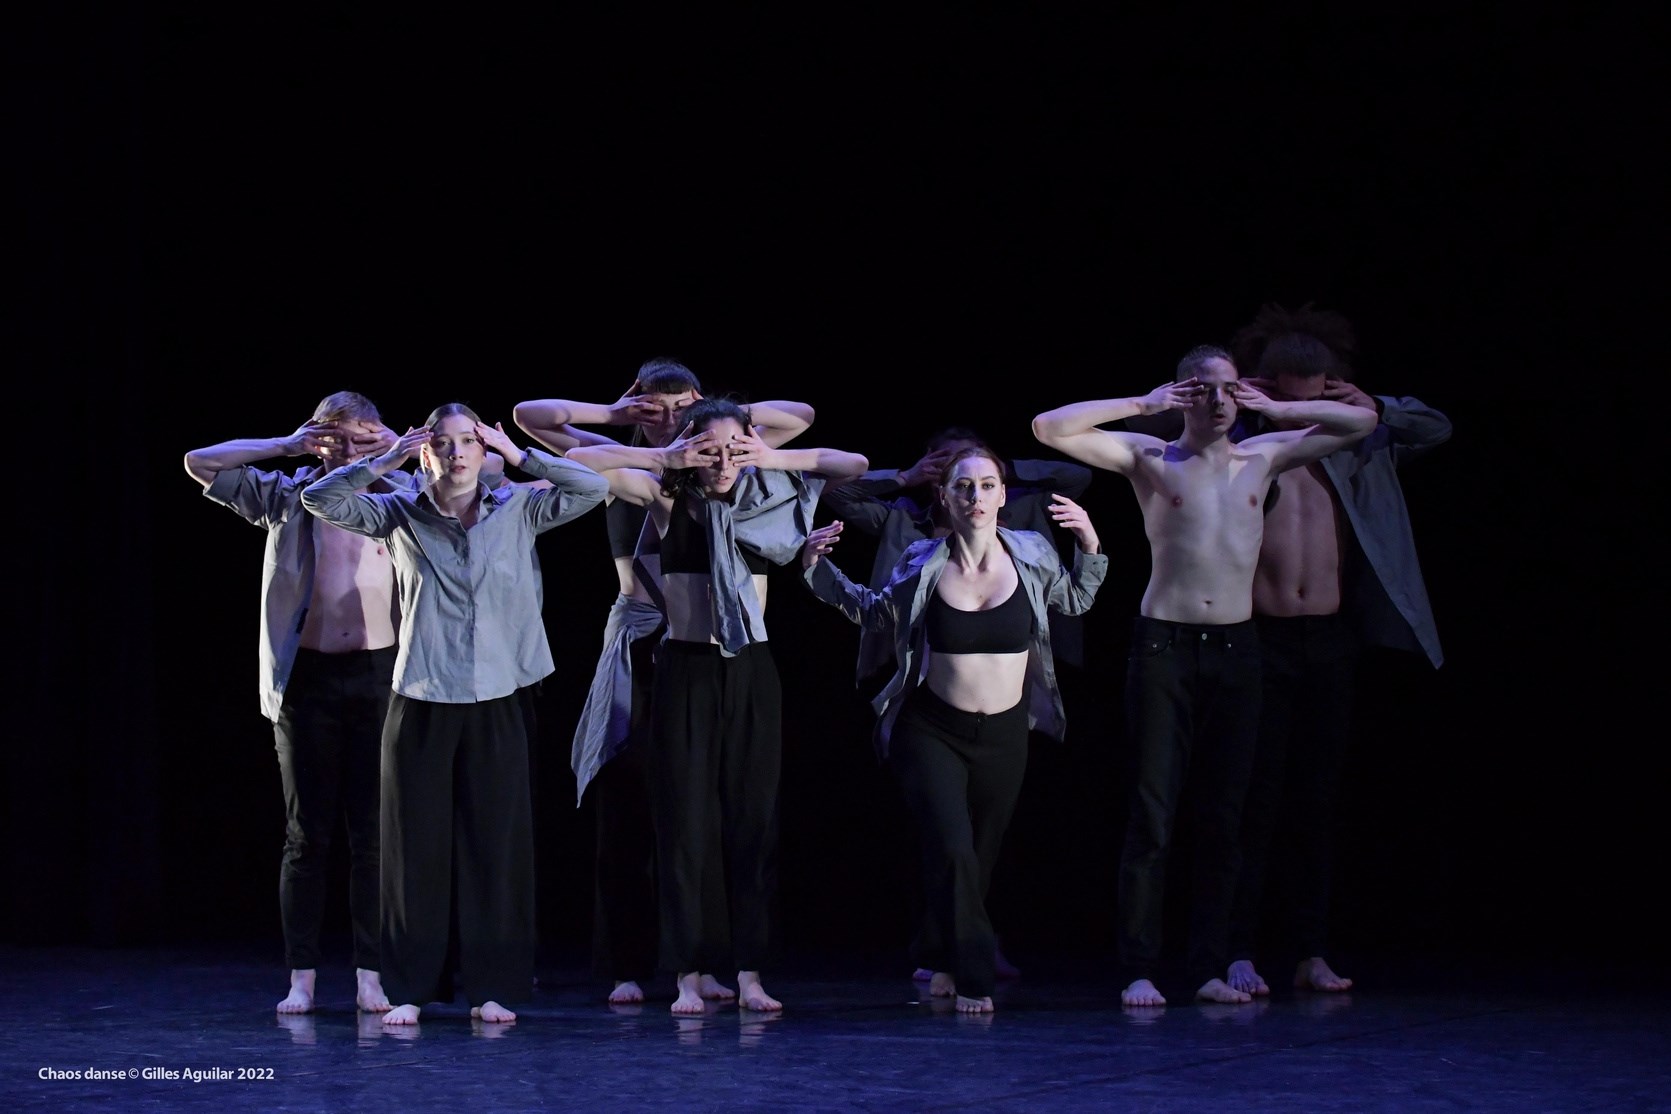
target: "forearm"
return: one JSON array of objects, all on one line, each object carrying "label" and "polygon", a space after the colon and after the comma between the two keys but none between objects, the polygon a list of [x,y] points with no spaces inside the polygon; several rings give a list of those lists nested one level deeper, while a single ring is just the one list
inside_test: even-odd
[{"label": "forearm", "polygon": [[1375,410],[1336,401],[1318,399],[1307,401],[1272,403],[1270,416],[1298,424],[1316,426],[1327,434],[1348,435],[1366,433],[1373,430],[1379,420]]},{"label": "forearm", "polygon": [[566,453],[566,459],[576,462],[599,473],[618,468],[636,468],[658,473],[666,470],[666,453],[662,449],[649,446],[634,446],[615,443],[577,446]]},{"label": "forearm", "polygon": [[303,490],[300,497],[304,508],[325,521],[362,534],[374,535],[382,525],[383,517],[373,497],[360,495],[360,491],[395,468],[380,457],[374,460],[364,460],[335,469]]},{"label": "forearm", "polygon": [[1436,447],[1448,441],[1452,433],[1452,423],[1446,415],[1414,398],[1408,397],[1375,396],[1380,405],[1381,423],[1386,427],[1393,443],[1402,449],[1419,452]]},{"label": "forearm", "polygon": [[809,568],[803,570],[803,581],[817,598],[838,610],[852,622],[866,629],[884,630],[891,626],[893,617],[890,597],[853,582],[826,556]]},{"label": "forearm", "polygon": [[835,480],[851,480],[863,474],[868,469],[868,459],[860,454],[825,448],[772,449],[762,455],[761,467],[774,470],[807,472]]},{"label": "forearm", "polygon": [[517,425],[532,436],[539,437],[542,432],[553,432],[568,424],[619,424],[611,405],[580,402],[563,399],[524,400],[513,408],[513,419]]}]

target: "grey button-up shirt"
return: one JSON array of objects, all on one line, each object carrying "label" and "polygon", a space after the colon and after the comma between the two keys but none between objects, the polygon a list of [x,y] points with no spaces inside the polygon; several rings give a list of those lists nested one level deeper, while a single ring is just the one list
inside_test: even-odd
[{"label": "grey button-up shirt", "polygon": [[314,515],[350,531],[388,541],[401,604],[400,637],[393,690],[409,698],[440,703],[471,703],[504,697],[549,675],[554,668],[541,613],[542,581],[534,550],[536,536],[599,505],[609,490],[607,480],[586,467],[530,447],[521,470],[553,484],[550,488],[510,485],[491,490],[480,485],[478,521],[469,529],[434,506],[427,489],[391,494],[356,493],[375,477],[368,463],[349,464],[330,473],[303,491],[302,504]]},{"label": "grey button-up shirt", "polygon": [[[261,590],[259,669],[260,711],[270,720],[277,722],[297,653],[314,586],[316,553],[312,519],[301,507],[301,492],[323,474],[319,466],[304,467],[291,474],[242,466],[219,470],[203,495],[267,531]],[[392,490],[415,482],[409,472],[394,472],[378,485]],[[390,618],[398,624],[398,610]]]}]

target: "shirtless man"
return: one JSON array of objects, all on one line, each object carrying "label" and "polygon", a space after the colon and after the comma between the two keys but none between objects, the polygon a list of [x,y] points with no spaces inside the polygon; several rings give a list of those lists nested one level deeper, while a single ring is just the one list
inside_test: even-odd
[{"label": "shirtless man", "polygon": [[[298,1014],[312,1011],[332,839],[345,817],[350,850],[349,893],[359,1010],[389,1011],[379,974],[379,822],[380,742],[395,660],[398,622],[393,568],[387,547],[320,521],[303,510],[299,496],[307,485],[338,465],[379,454],[396,440],[368,398],[345,390],[322,399],[310,420],[288,436],[227,441],[187,453],[183,465],[209,498],[268,531],[262,589],[260,653],[260,707],[273,724],[288,823],[280,876],[281,917],[291,989],[276,1007],[280,1013]],[[324,463],[287,474],[253,467],[259,461],[313,454]]]},{"label": "shirtless man", "polygon": [[[1232,916],[1229,985],[1260,997],[1270,989],[1253,962],[1267,908],[1277,915],[1283,946],[1294,948],[1294,987],[1325,992],[1346,992],[1354,982],[1336,973],[1325,958],[1336,798],[1349,742],[1360,648],[1378,646],[1421,653],[1437,668],[1443,660],[1396,469],[1449,439],[1452,427],[1446,416],[1411,397],[1369,396],[1350,382],[1355,343],[1352,327],[1340,314],[1307,306],[1295,311],[1267,305],[1235,339],[1237,360],[1257,373],[1250,381],[1278,401],[1330,399],[1376,412],[1381,419],[1373,435],[1281,477],[1269,506],[1253,587],[1253,605],[1262,653],[1263,689],[1257,755],[1242,820],[1242,862]],[[1267,874],[1273,885],[1275,904],[1266,900]],[[1268,423],[1278,429],[1293,427],[1286,419]],[[1262,417],[1249,432],[1263,432]]]},{"label": "shirtless man", "polygon": [[[1199,1001],[1247,1003],[1252,996],[1225,983],[1230,909],[1236,877],[1241,810],[1252,766],[1260,691],[1260,660],[1252,613],[1252,586],[1264,525],[1262,507],[1273,478],[1363,438],[1376,427],[1375,413],[1333,401],[1277,402],[1240,380],[1228,352],[1204,345],[1185,354],[1174,380],[1140,397],[1074,403],[1036,416],[1032,427],[1039,441],[1076,459],[1126,476],[1140,504],[1151,549],[1151,574],[1134,624],[1126,685],[1127,733],[1134,759],[1130,812],[1119,872],[1119,957],[1125,1006],[1161,1006],[1167,1003],[1154,982],[1160,962],[1165,874],[1178,806],[1187,784],[1195,805],[1190,817],[1194,859],[1186,969]],[[1184,410],[1184,432],[1171,443],[1143,433],[1098,429],[1104,424],[1170,410]],[[1298,425],[1233,444],[1228,437],[1241,408]]]}]

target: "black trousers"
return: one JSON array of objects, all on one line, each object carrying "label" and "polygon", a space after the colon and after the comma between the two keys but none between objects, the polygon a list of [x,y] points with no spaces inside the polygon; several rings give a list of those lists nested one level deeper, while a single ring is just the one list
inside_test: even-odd
[{"label": "black trousers", "polygon": [[1337,799],[1350,741],[1359,646],[1347,622],[1338,615],[1294,617],[1257,617],[1262,659],[1263,690],[1256,758],[1242,819],[1242,861],[1233,913],[1230,959],[1253,959],[1266,926],[1277,927],[1283,948],[1295,947],[1298,960],[1326,953]]},{"label": "black trousers", "polygon": [[275,726],[275,744],[286,812],[286,833],[278,885],[286,964],[292,970],[318,968],[332,845],[337,834],[346,829],[349,852],[349,906],[355,967],[379,971],[379,755],[397,648],[330,653],[299,649]]},{"label": "black trousers", "polygon": [[599,769],[590,786],[596,822],[595,885],[593,935],[593,972],[605,980],[643,982],[656,972],[658,945],[654,822],[652,817],[648,777],[648,734],[655,651],[661,637],[661,630],[630,643],[632,687],[629,732],[625,747]]},{"label": "black trousers", "polygon": [[952,973],[960,995],[977,998],[990,996],[995,986],[995,935],[985,906],[992,873],[1023,782],[1028,755],[1028,714],[1025,700],[1006,711],[990,715],[957,710],[926,688],[916,688],[902,708],[889,739],[888,760],[918,831],[926,902],[924,923],[912,950],[915,965]]},{"label": "black trousers", "polygon": [[1192,989],[1226,974],[1230,915],[1239,865],[1242,810],[1253,765],[1261,693],[1259,641],[1254,621],[1224,625],[1189,625],[1138,616],[1133,628],[1126,686],[1126,711],[1132,792],[1118,881],[1118,951],[1122,982],[1158,978],[1162,955],[1166,875],[1181,800],[1190,800],[1188,823],[1192,858],[1184,974]]},{"label": "black trousers", "polygon": [[661,968],[674,973],[761,969],[776,959],[778,798],[781,775],[781,687],[769,646],[758,642],[727,658],[712,644],[669,640],[659,647],[653,688],[649,757],[649,777],[656,841]]},{"label": "black trousers", "polygon": [[492,1000],[505,1005],[526,999],[532,986],[536,939],[532,815],[523,693],[471,704],[445,704],[392,696],[383,739],[382,877],[382,982],[391,1002],[421,1004],[452,999],[448,952],[455,887],[458,967],[472,1007]]}]

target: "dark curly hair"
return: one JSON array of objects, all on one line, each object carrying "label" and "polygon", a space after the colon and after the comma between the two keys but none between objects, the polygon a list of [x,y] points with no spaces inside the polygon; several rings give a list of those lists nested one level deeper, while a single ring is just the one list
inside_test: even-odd
[{"label": "dark curly hair", "polygon": [[1294,311],[1275,303],[1263,305],[1251,322],[1238,331],[1231,342],[1237,365],[1250,375],[1269,379],[1285,373],[1303,378],[1322,377],[1350,380],[1357,353],[1357,341],[1354,328],[1344,316],[1336,311],[1319,309],[1310,301]]}]

